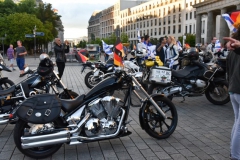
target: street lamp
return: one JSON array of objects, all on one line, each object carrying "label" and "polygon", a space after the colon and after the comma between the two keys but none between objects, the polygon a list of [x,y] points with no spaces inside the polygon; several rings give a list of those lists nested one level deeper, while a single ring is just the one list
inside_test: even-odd
[{"label": "street lamp", "polygon": [[34,42],[34,55],[36,61],[36,29],[37,31],[36,24],[33,30]]},{"label": "street lamp", "polygon": [[1,37],[2,43],[3,53],[3,57],[4,55],[4,43],[3,43],[5,39],[5,38],[7,35],[5,32],[5,37]]}]

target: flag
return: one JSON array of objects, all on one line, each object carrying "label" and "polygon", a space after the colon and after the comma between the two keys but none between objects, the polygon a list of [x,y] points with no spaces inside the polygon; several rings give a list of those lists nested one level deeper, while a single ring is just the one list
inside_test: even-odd
[{"label": "flag", "polygon": [[237,30],[234,26],[234,22],[229,15],[230,14],[222,14],[222,16],[226,22],[229,28],[232,32],[236,32]]},{"label": "flag", "polygon": [[119,66],[123,66],[123,58],[125,55],[123,48],[123,46],[121,42],[119,37],[118,37],[115,45],[114,56],[114,65]]},{"label": "flag", "polygon": [[111,49],[113,46],[114,45],[109,45],[107,44],[102,40],[103,49],[106,54],[111,55],[112,53]]},{"label": "flag", "polygon": [[179,51],[183,50],[182,49],[182,45],[180,41],[177,41],[178,52]]},{"label": "flag", "polygon": [[220,40],[216,40],[215,45],[215,52],[219,52],[217,51],[221,50],[221,45]]},{"label": "flag", "polygon": [[138,28],[137,31],[137,37],[139,41],[140,43],[141,41],[140,32]]},{"label": "flag", "polygon": [[87,57],[83,55],[79,50],[76,55],[77,59],[80,63],[87,63],[85,62],[89,59]]}]

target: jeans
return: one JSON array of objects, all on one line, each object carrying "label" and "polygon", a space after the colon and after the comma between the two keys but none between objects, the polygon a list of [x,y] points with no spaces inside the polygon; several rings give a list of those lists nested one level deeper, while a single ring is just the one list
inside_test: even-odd
[{"label": "jeans", "polygon": [[62,77],[64,70],[65,66],[65,62],[56,62],[57,64],[59,75],[60,79]]},{"label": "jeans", "polygon": [[231,152],[231,158],[240,160],[240,94],[232,93],[234,94],[230,94],[230,97],[233,108],[235,120],[234,119],[234,124],[232,129],[231,138],[231,142],[230,146]]},{"label": "jeans", "polygon": [[24,70],[25,60],[24,58],[18,58],[16,59],[17,65],[18,66],[20,70]]}]

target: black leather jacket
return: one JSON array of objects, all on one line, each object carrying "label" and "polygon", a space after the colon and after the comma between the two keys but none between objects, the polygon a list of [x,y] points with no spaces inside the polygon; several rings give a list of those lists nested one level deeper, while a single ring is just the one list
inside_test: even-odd
[{"label": "black leather jacket", "polygon": [[[60,47],[57,43],[54,47],[54,50],[57,63],[58,62],[66,62],[66,58],[65,53],[68,53],[69,51],[69,45],[61,44]],[[57,59],[57,57],[61,57],[62,60]]]}]

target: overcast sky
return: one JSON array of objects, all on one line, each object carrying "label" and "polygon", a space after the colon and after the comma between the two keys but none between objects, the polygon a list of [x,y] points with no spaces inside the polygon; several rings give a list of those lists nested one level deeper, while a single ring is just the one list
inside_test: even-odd
[{"label": "overcast sky", "polygon": [[117,0],[43,0],[44,3],[51,3],[53,8],[59,9],[58,10],[58,14],[62,16],[61,20],[62,20],[64,27],[65,32],[64,33],[64,37],[65,39],[70,38],[78,38],[83,36],[87,36],[87,33],[88,21],[90,17],[95,10],[102,10],[109,7],[114,4]]}]

